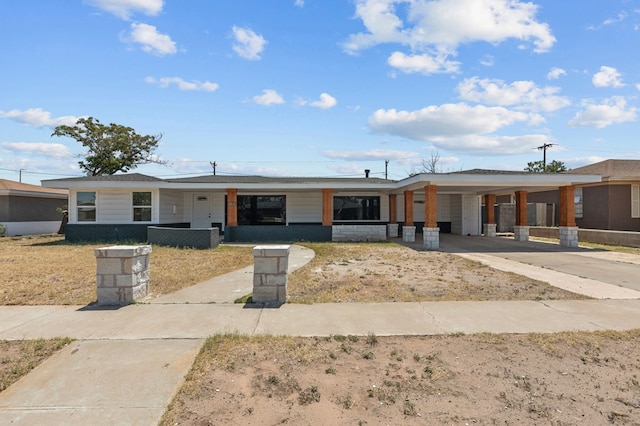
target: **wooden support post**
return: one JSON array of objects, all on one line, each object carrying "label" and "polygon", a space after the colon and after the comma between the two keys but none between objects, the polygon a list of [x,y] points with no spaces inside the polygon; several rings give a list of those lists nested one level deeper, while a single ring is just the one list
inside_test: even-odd
[{"label": "wooden support post", "polygon": [[414,226],[414,214],[413,210],[414,202],[414,191],[404,191],[404,226]]},{"label": "wooden support post", "polygon": [[226,226],[238,226],[238,222],[237,213],[238,212],[237,205],[237,189],[229,188],[231,189],[227,189],[227,222]]},{"label": "wooden support post", "polygon": [[424,187],[425,195],[425,220],[424,227],[429,228],[437,228],[437,185],[428,185]]},{"label": "wooden support post", "polygon": [[322,189],[322,226],[332,226],[333,220],[333,190],[329,188],[324,188],[326,189]]}]

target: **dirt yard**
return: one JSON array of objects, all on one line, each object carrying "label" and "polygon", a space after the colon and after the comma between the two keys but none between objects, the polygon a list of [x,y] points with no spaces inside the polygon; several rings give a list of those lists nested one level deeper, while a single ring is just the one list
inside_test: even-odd
[{"label": "dirt yard", "polygon": [[584,299],[584,297],[527,277],[494,269],[482,264],[448,253],[433,251],[417,251],[399,244],[363,243],[316,243],[304,245],[316,251],[316,257],[304,267],[289,276],[288,301],[292,303],[388,302],[478,300],[531,300]]},{"label": "dirt yard", "polygon": [[265,425],[423,425],[427,424],[478,425],[640,425],[640,329],[631,332],[573,333],[516,335],[492,334],[419,337],[335,336],[322,338],[215,336],[207,341],[182,389],[163,419],[162,425],[220,425],[224,424]]}]

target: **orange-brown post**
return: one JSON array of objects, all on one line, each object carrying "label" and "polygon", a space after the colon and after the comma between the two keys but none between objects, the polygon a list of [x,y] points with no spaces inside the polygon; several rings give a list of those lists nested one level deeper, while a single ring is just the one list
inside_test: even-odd
[{"label": "orange-brown post", "polygon": [[333,190],[329,188],[322,189],[322,226],[331,226],[333,222]]},{"label": "orange-brown post", "polygon": [[494,206],[496,202],[496,195],[494,194],[486,194],[485,197],[485,209],[486,223],[489,224],[495,224],[495,221]]},{"label": "orange-brown post", "polygon": [[527,215],[527,191],[515,191],[516,205],[516,209],[515,226],[528,226]]},{"label": "orange-brown post", "polygon": [[237,189],[227,189],[227,226],[238,226],[237,213]]},{"label": "orange-brown post", "polygon": [[437,228],[437,185],[428,185],[424,187],[425,195],[425,220],[424,227],[429,228]]},{"label": "orange-brown post", "polygon": [[576,226],[575,217],[575,186],[564,186],[559,188],[560,202],[560,211],[559,226],[574,227]]},{"label": "orange-brown post", "polygon": [[413,191],[404,191],[404,214],[405,218],[404,222],[404,226],[414,226],[414,214],[413,209],[414,201],[414,195]]},{"label": "orange-brown post", "polygon": [[390,194],[389,197],[389,221],[392,225],[393,224],[397,223],[397,195],[395,194]]}]

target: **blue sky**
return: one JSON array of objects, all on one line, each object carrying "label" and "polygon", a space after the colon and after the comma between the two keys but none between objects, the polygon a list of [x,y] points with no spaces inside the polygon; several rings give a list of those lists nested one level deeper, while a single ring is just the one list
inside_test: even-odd
[{"label": "blue sky", "polygon": [[118,0],[0,0],[0,76],[0,178],[17,180],[38,185],[40,180],[83,175],[77,164],[83,148],[76,140],[50,136],[57,124],[74,124],[78,118],[92,116],[103,122],[131,126],[140,134],[163,134],[157,153],[168,165],[141,165],[135,171],[161,177],[210,174],[215,160],[217,174],[254,174],[278,176],[362,176],[365,168],[377,177],[384,177],[386,159],[390,179],[400,179],[420,169],[423,160],[439,155],[438,169],[443,172],[477,168],[522,170],[529,161],[543,160],[538,146],[551,143],[546,159],[563,161],[572,168],[609,158],[640,159],[638,110],[640,90],[640,0],[533,1],[499,0]]}]

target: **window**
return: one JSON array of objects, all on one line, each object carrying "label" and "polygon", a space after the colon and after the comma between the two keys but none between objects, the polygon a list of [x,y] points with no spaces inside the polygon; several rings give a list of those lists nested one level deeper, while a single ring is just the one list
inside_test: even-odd
[{"label": "window", "polygon": [[77,199],[76,203],[77,207],[77,218],[78,222],[96,222],[96,192],[77,192]]},{"label": "window", "polygon": [[574,193],[575,218],[583,218],[583,189],[581,188],[575,188]]},{"label": "window", "polygon": [[380,197],[376,196],[335,196],[333,199],[333,219],[339,221],[364,220],[380,220]]},{"label": "window", "polygon": [[150,222],[152,219],[152,210],[151,205],[152,199],[151,192],[133,192],[132,196],[133,214],[133,222]]},{"label": "window", "polygon": [[631,184],[631,218],[640,218],[640,184]]},{"label": "window", "polygon": [[286,196],[282,195],[270,196],[239,196],[237,198],[237,203],[238,225],[286,225]]}]

